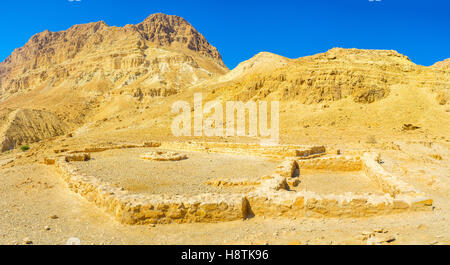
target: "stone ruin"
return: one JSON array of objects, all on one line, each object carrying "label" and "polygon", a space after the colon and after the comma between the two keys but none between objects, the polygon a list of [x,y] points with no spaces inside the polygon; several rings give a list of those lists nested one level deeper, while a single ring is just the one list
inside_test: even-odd
[{"label": "stone ruin", "polygon": [[[101,181],[97,177],[80,175],[70,161],[81,161],[77,159],[69,159],[63,156],[54,160],[55,164],[70,189],[100,207],[104,208],[121,222],[127,224],[155,224],[209,222],[220,222],[247,219],[255,216],[292,218],[297,217],[361,217],[395,213],[406,211],[432,210],[433,200],[418,190],[389,173],[377,162],[378,155],[374,153],[363,153],[359,156],[328,155],[324,146],[310,147],[293,145],[270,147],[263,147],[253,144],[208,143],[186,142],[168,142],[163,144],[121,146],[121,148],[158,147],[171,150],[209,152],[258,155],[277,158],[284,161],[270,175],[261,177],[259,181],[251,182],[235,179],[219,179],[205,184],[219,186],[255,185],[255,189],[248,193],[227,194],[211,193],[187,197],[182,195],[166,196],[134,193]],[[383,194],[358,194],[349,192],[342,194],[319,194],[313,191],[295,191],[295,187],[302,181],[302,169],[325,169],[331,172],[338,170],[351,171],[361,171],[380,188]],[[171,161],[188,158],[180,153],[156,151],[141,156],[145,159]],[[96,148],[95,151],[113,149],[117,149],[117,146]],[[80,154],[85,150],[71,152]]]},{"label": "stone ruin", "polygon": [[153,152],[147,153],[141,156],[141,158],[146,160],[161,161],[179,161],[183,160],[188,159],[187,155],[174,152],[160,151],[157,151]]}]

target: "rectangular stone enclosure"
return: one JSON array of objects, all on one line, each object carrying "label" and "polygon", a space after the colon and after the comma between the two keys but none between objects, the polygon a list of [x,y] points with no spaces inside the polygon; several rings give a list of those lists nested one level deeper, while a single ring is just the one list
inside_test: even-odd
[{"label": "rectangular stone enclosure", "polygon": [[[365,153],[361,156],[327,155],[325,147],[319,145],[314,147],[290,145],[269,147],[251,144],[206,143],[190,142],[152,142],[141,145],[137,144],[91,147],[81,150],[74,150],[55,158],[55,164],[70,189],[100,207],[104,208],[122,222],[128,224],[154,224],[204,222],[222,222],[250,218],[255,216],[276,217],[358,217],[397,213],[403,211],[431,210],[433,201],[423,193],[389,173],[378,163],[378,155],[373,153]],[[248,155],[275,158],[283,161],[270,173],[252,180],[224,178],[207,181],[208,185],[227,187],[252,186],[253,188],[220,193],[182,194],[167,195],[154,193],[150,194],[135,192],[107,182],[104,177],[82,175],[75,165],[79,161],[80,153],[87,153],[83,158],[91,157],[93,152],[101,152],[112,149],[141,148],[148,147],[189,152]],[[316,176],[325,180],[328,173],[337,182],[340,176],[351,184],[359,178],[364,183],[359,186],[355,184],[355,190],[348,189],[345,184],[340,188],[333,189],[333,185],[327,184],[329,188],[320,191],[320,185],[315,191],[311,181]],[[309,183],[310,189],[304,189],[305,183]],[[302,170],[306,173],[302,180]]]}]

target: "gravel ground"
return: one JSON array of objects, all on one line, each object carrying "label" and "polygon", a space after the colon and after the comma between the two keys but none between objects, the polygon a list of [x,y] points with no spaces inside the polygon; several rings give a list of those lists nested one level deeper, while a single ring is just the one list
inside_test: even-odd
[{"label": "gravel ground", "polygon": [[223,154],[212,154],[192,152],[181,152],[188,155],[188,159],[180,161],[152,161],[141,159],[140,155],[156,150],[151,148],[110,150],[92,155],[92,161],[74,163],[81,173],[94,176],[107,182],[115,184],[135,192],[150,194],[167,194],[191,196],[206,193],[224,193],[247,192],[253,187],[215,187],[204,183],[208,181],[219,179],[241,179],[256,180],[273,172],[280,162],[259,157],[242,156]]},{"label": "gravel ground", "polygon": [[315,170],[301,170],[301,182],[296,190],[300,190],[313,191],[319,194],[342,194],[348,192],[359,194],[367,193],[378,194],[383,194],[378,186],[366,176],[364,172],[360,171],[354,172],[347,172]]},{"label": "gravel ground", "polygon": [[[31,241],[33,245],[48,244],[65,244],[69,238],[75,237],[80,239],[82,244],[127,244],[131,245],[148,244],[287,244],[367,244],[363,234],[382,229],[385,233],[376,236],[396,239],[388,244],[415,244],[448,245],[450,241],[450,206],[449,202],[450,192],[450,183],[448,163],[448,151],[433,150],[433,153],[440,153],[444,160],[435,159],[425,155],[420,149],[414,148],[411,152],[402,146],[405,151],[390,150],[386,151],[380,150],[387,170],[395,174],[401,179],[413,185],[433,198],[435,209],[430,212],[407,212],[398,214],[365,218],[299,218],[293,219],[256,217],[249,220],[212,224],[177,224],[150,226],[132,226],[120,224],[111,216],[68,189],[53,166],[47,166],[33,162],[36,158],[23,156],[10,167],[0,169],[0,244],[22,244],[26,241]],[[0,161],[10,157],[6,155],[0,155]],[[141,154],[141,150],[135,150],[137,156]]]},{"label": "gravel ground", "polygon": [[70,191],[61,180],[52,167],[41,165],[32,165],[24,167],[16,167],[9,169],[0,169],[0,191],[2,195],[0,202],[0,244],[23,244],[25,239],[29,239],[34,244],[65,244],[69,238],[75,237],[80,239],[82,244],[193,244],[331,244],[366,244],[362,233],[383,228],[388,232],[382,235],[396,238],[391,244],[450,244],[450,234],[448,229],[449,219],[447,198],[438,197],[436,202],[437,208],[434,212],[417,212],[367,218],[330,218],[325,219],[303,218],[292,219],[259,217],[248,220],[214,224],[196,224],[145,226],[133,226],[123,225],[114,220],[111,216]]}]

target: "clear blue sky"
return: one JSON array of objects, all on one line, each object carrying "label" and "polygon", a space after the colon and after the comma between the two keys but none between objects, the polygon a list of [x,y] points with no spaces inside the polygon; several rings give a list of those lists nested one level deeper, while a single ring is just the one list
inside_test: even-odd
[{"label": "clear blue sky", "polygon": [[53,31],[67,30],[71,25],[103,20],[110,25],[120,26],[139,23],[151,14],[161,12],[184,17],[214,45],[218,48],[228,68],[233,68],[240,62],[248,59],[260,51],[267,51],[293,58],[319,53],[334,47],[378,49],[393,49],[410,57],[413,62],[423,65],[430,65],[436,62],[450,57],[450,0],[382,0],[378,2],[366,0],[270,0],[187,0],[183,1],[159,0],[80,0],[80,2],[65,0],[25,0],[21,1],[3,0],[0,3],[0,61],[4,60],[15,48],[23,46],[31,36],[46,29]]}]

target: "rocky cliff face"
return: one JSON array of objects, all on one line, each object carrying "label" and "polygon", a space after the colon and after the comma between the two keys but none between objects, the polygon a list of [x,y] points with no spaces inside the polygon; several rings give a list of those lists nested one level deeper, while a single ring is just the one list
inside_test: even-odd
[{"label": "rocky cliff face", "polygon": [[221,56],[217,49],[208,43],[208,41],[183,18],[176,16],[169,16],[162,14],[155,14],[145,20],[137,25],[137,28],[146,40],[159,46],[163,46],[167,47],[172,46],[188,49],[199,53],[207,57],[212,58],[219,64],[224,67]]},{"label": "rocky cliff face", "polygon": [[218,51],[198,32],[183,18],[161,14],[154,14],[138,25],[127,25],[123,27],[111,27],[103,22],[99,22],[73,26],[68,30],[60,32],[45,31],[32,37],[24,47],[15,50],[0,66],[0,100],[4,99],[13,94],[28,92],[43,86],[48,87],[66,86],[75,89],[88,89],[92,91],[122,89],[126,91],[126,87],[137,81],[143,85],[140,89],[153,91],[158,95],[165,95],[175,93],[190,85],[228,71],[224,64]]}]

